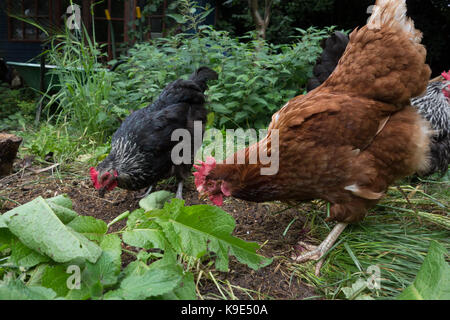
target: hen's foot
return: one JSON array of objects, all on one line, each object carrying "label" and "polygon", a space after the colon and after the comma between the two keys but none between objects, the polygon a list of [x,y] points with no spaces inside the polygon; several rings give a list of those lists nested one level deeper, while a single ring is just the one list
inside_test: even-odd
[{"label": "hen's foot", "polygon": [[295,261],[300,263],[312,260],[320,260],[316,265],[315,272],[316,276],[319,276],[321,267],[323,263],[323,258],[321,261],[320,259],[328,252],[347,225],[347,223],[338,223],[333,229],[322,243],[318,246],[311,245],[303,242],[299,242],[300,246],[305,248],[309,251],[297,256],[291,256]]}]

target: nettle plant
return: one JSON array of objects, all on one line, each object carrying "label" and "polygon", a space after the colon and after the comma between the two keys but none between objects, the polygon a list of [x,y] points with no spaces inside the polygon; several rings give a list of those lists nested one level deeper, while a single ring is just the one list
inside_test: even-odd
[{"label": "nettle plant", "polygon": [[117,89],[110,93],[118,108],[138,109],[144,107],[156,98],[164,87],[170,82],[182,76],[186,76],[201,65],[209,66],[219,73],[218,81],[211,83],[207,92],[210,103],[208,107],[214,114],[214,125],[223,128],[249,127],[256,128],[263,128],[269,123],[271,115],[291,98],[304,92],[304,87],[311,74],[313,65],[321,51],[320,42],[329,35],[333,28],[321,30],[312,27],[307,30],[297,29],[299,41],[291,45],[273,45],[263,41],[254,40],[252,34],[243,39],[231,38],[227,32],[215,30],[206,26],[200,26],[197,35],[180,34],[170,38],[156,39],[149,43],[136,44],[130,51],[128,61],[118,68],[113,86]]}]

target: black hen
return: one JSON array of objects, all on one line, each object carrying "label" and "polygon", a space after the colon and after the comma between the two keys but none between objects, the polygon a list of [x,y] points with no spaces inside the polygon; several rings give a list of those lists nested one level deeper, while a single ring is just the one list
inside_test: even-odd
[{"label": "black hen", "polygon": [[[201,67],[190,76],[189,80],[179,79],[167,85],[158,98],[150,105],[134,112],[124,120],[119,128],[114,134],[112,138],[110,154],[96,168],[91,168],[90,175],[95,188],[99,190],[101,197],[106,192],[118,187],[129,190],[137,190],[149,187],[149,192],[152,186],[162,179],[175,176],[179,182],[178,186],[177,197],[181,198],[183,180],[190,175],[194,154],[194,121],[201,121],[203,133],[207,112],[204,106],[205,102],[204,92],[207,88],[207,81],[217,79],[217,73],[206,67]],[[175,165],[171,157],[172,150],[178,142],[172,140],[172,133],[177,129],[185,129],[189,131],[191,139],[191,159],[190,163]]]},{"label": "black hen", "polygon": [[310,78],[307,85],[307,90],[308,92],[316,88],[322,84],[326,80],[336,67],[338,62],[343,54],[346,48],[349,41],[349,37],[344,33],[337,31],[334,34],[324,41],[322,42],[321,46],[324,50],[319,58],[316,63],[313,70],[313,77]]}]

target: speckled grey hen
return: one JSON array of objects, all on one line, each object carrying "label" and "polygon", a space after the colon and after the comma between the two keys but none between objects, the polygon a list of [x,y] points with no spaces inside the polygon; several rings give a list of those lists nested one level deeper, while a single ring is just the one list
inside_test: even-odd
[{"label": "speckled grey hen", "polygon": [[411,100],[411,104],[418,109],[419,113],[429,122],[432,129],[435,130],[435,134],[431,139],[430,150],[431,156],[429,169],[422,175],[426,176],[439,171],[442,175],[447,172],[450,161],[450,98],[445,94],[450,87],[450,82],[440,81],[434,81],[429,83],[425,94]]},{"label": "speckled grey hen", "polygon": [[[188,80],[179,79],[167,85],[157,99],[148,107],[135,111],[125,119],[112,138],[110,154],[95,168],[90,169],[91,180],[95,188],[99,190],[99,195],[103,196],[105,192],[113,189],[117,186],[129,190],[138,190],[149,187],[149,191],[159,180],[173,176],[178,180],[177,197],[181,198],[183,180],[190,175],[192,164],[186,164],[174,165],[171,158],[171,151],[178,142],[171,139],[172,132],[177,129],[187,129],[193,138],[194,121],[201,121],[203,131],[207,112],[204,106],[205,102],[205,97],[204,93],[207,88],[207,81],[217,79],[217,73],[206,67],[201,67],[192,74]],[[191,139],[191,155],[194,156],[194,139]]]}]

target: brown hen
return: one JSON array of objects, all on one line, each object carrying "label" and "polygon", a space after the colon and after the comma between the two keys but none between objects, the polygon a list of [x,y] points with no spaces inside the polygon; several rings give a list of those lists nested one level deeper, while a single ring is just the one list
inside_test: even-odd
[{"label": "brown hen", "polygon": [[[324,242],[316,248],[306,245],[311,251],[296,258],[297,262],[321,258],[330,248],[347,224],[361,221],[367,213],[384,195],[389,185],[398,179],[427,169],[428,161],[430,131],[427,124],[410,105],[410,100],[425,91],[430,75],[430,68],[425,63],[426,51],[421,42],[422,34],[414,28],[414,22],[406,16],[406,5],[404,0],[378,0],[367,25],[352,32],[349,43],[334,72],[321,86],[304,96],[295,97],[273,115],[267,136],[245,150],[247,164],[217,164],[211,159],[202,165],[195,174],[197,188],[201,194],[209,196],[211,200],[228,195],[245,200],[259,202],[277,200],[287,201],[291,200],[302,201],[322,199],[331,203],[329,219],[339,222]],[[279,171],[273,175],[261,175],[261,169],[268,166],[260,163],[249,164],[250,153],[265,150],[270,154],[277,152],[279,156]],[[273,144],[277,132],[279,139],[278,148]],[[227,162],[238,159],[236,153]]]}]

